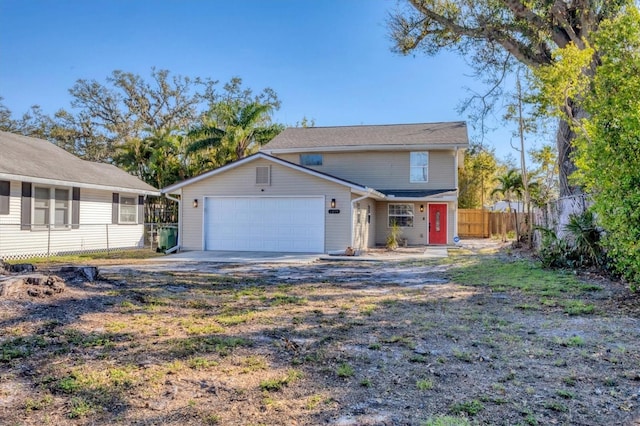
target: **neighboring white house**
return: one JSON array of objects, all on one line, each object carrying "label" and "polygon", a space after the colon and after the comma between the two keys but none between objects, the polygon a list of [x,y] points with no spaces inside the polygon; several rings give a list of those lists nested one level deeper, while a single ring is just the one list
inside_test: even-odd
[{"label": "neighboring white house", "polygon": [[47,141],[0,131],[0,258],[11,259],[64,253],[138,247],[144,244],[144,197],[151,195],[160,195],[159,191],[135,177],[111,165],[86,161],[75,156]]},{"label": "neighboring white house", "polygon": [[462,165],[462,157],[469,144],[465,122],[362,126],[294,128],[286,129],[254,155],[168,187],[161,191],[168,196],[180,199],[178,243],[182,250],[218,250],[304,252],[325,252],[343,250],[348,247],[362,250],[384,244],[393,224],[400,225],[402,236],[411,245],[453,244],[457,231],[458,167]]}]

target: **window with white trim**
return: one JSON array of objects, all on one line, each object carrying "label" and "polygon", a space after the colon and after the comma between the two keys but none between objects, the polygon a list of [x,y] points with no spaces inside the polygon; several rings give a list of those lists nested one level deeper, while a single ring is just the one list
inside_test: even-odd
[{"label": "window with white trim", "polygon": [[419,183],[428,182],[428,172],[429,152],[410,152],[410,183]]},{"label": "window with white trim", "polygon": [[391,227],[395,225],[402,227],[414,227],[414,204],[388,204],[388,226]]},{"label": "window with white trim", "polygon": [[46,226],[52,224],[57,228],[64,228],[69,227],[70,223],[71,189],[67,188],[35,187],[34,191],[33,216],[33,224],[36,226]]},{"label": "window with white trim", "polygon": [[300,157],[300,165],[305,166],[322,166],[323,164],[323,155],[321,154],[301,154]]},{"label": "window with white trim", "polygon": [[130,224],[137,223],[137,196],[130,196],[120,195],[119,202],[119,223]]}]

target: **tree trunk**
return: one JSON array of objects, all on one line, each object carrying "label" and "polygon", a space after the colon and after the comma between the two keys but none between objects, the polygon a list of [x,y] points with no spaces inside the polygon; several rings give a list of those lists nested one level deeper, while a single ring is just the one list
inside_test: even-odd
[{"label": "tree trunk", "polygon": [[[570,175],[577,170],[573,158],[574,149],[573,142],[577,137],[576,133],[571,126],[566,120],[561,120],[556,135],[556,139],[558,154],[559,176],[559,193],[560,197],[564,197],[583,194],[583,190],[580,186],[571,184],[570,179]],[[585,111],[575,106],[573,102],[569,101],[569,108],[571,108],[571,114],[576,121],[586,117]]]}]

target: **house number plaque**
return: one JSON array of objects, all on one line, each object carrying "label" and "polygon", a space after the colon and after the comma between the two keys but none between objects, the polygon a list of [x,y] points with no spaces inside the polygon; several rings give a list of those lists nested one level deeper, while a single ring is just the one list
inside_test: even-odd
[{"label": "house number plaque", "polygon": [[340,210],[338,209],[329,209],[328,212],[330,214],[339,214],[340,212]]}]

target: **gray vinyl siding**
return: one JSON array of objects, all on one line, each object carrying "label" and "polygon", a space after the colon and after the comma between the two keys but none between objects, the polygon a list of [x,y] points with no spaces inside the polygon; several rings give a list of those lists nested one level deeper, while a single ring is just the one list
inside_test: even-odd
[{"label": "gray vinyl siding", "polygon": [[[414,204],[414,226],[401,228],[402,231],[401,238],[406,238],[409,245],[426,245],[428,242],[428,202],[415,202],[415,203],[399,201],[391,202],[378,202],[376,210],[378,219],[376,223],[375,231],[376,237],[375,241],[377,245],[386,245],[386,238],[389,233],[388,218],[388,204]],[[455,233],[457,209],[455,203],[442,201],[444,202],[434,202],[434,204],[447,204],[447,244],[452,244]],[[419,208],[422,203],[424,206],[424,212],[420,213]]]},{"label": "gray vinyl siding", "polygon": [[[388,189],[455,189],[455,179],[457,171],[455,167],[455,150],[439,150],[437,151],[429,151],[429,158],[428,183],[411,183],[409,175],[410,165],[409,155],[411,151],[378,151],[356,152],[323,153],[323,166],[310,166],[310,168],[362,185],[381,190]],[[277,154],[278,157],[296,164],[300,164],[299,154]]]},{"label": "gray vinyl siding", "polygon": [[[251,196],[325,196],[325,251],[346,249],[351,243],[350,224],[350,205],[351,193],[349,188],[266,160],[259,159],[183,187],[181,209],[182,224],[180,245],[183,250],[203,250],[203,233],[205,197],[224,196],[232,197]],[[256,167],[271,166],[271,185],[255,185]],[[340,214],[327,214],[332,197],[336,199],[336,208],[340,210]],[[194,198],[199,200],[197,209],[192,206]]]},{"label": "gray vinyl siding", "polygon": [[22,187],[21,182],[12,181],[10,185],[10,215],[0,215],[0,258],[9,259],[39,256],[46,256],[48,251],[52,254],[61,253],[139,247],[143,245],[144,225],[111,225],[111,192],[80,188],[80,225],[78,229],[53,229],[50,233],[46,230],[20,230],[21,214],[21,204]]}]

